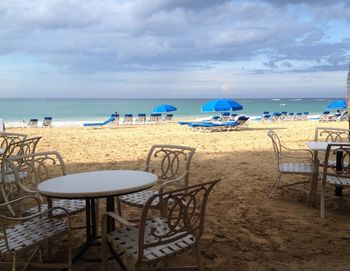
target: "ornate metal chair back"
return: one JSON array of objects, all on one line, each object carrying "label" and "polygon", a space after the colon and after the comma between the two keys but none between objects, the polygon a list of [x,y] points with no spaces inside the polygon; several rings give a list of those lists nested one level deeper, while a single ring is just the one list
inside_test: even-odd
[{"label": "ornate metal chair back", "polygon": [[315,130],[315,141],[337,142],[349,142],[350,140],[350,130],[347,129],[333,128],[316,127]]},{"label": "ornate metal chair back", "polygon": [[66,175],[66,171],[64,162],[60,154],[54,150],[50,152],[35,153],[29,154],[16,156],[12,156],[7,159],[9,164],[9,168],[11,172],[15,177],[17,185],[26,193],[36,193],[38,184],[47,179],[59,176]]},{"label": "ornate metal chair back", "polygon": [[[143,209],[140,220],[138,246],[138,261],[142,261],[144,249],[155,247],[162,245],[167,244],[191,235],[194,237],[194,242],[197,242],[202,237],[206,207],[208,198],[210,192],[213,188],[220,180],[213,181],[176,190],[171,191],[163,194],[162,197],[159,195],[155,195],[149,198]],[[168,211],[165,217],[151,217],[152,224],[147,223],[150,216],[152,201],[159,202],[159,205],[167,206]]]},{"label": "ornate metal chair back", "polygon": [[276,158],[279,163],[280,161],[280,157],[281,151],[282,149],[280,140],[277,134],[271,129],[269,129],[268,134],[269,137],[271,138],[274,152]]},{"label": "ornate metal chair back", "polygon": [[[0,132],[0,148],[4,150],[11,144],[19,142],[25,140],[27,137],[28,136],[24,134],[14,133]],[[1,155],[0,158],[1,160]]]},{"label": "ornate metal chair back", "polygon": [[[325,181],[328,175],[329,176],[333,176],[337,177],[350,179],[350,143],[348,144],[343,144],[331,143],[333,144],[328,144],[325,156],[325,164],[330,166],[324,166],[323,169],[323,181]],[[329,162],[332,161],[336,161],[335,165]]]},{"label": "ornate metal chair back", "polygon": [[150,150],[147,157],[145,166],[145,170],[153,173],[157,175],[161,183],[165,181],[172,180],[179,178],[183,178],[185,187],[188,185],[188,178],[191,161],[196,149],[191,147],[172,145],[153,145]]}]

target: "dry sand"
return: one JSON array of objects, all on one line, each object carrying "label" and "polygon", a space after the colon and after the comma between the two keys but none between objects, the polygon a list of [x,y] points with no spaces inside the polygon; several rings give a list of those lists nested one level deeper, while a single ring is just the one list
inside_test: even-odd
[{"label": "dry sand", "polygon": [[[194,132],[177,124],[136,126],[113,129],[55,128],[49,129],[9,129],[12,131],[42,136],[38,151],[56,150],[63,154],[69,173],[108,169],[141,169],[151,144],[172,144],[193,146],[197,149],[191,168],[190,182],[194,183],[221,178],[222,182],[217,185],[210,198],[205,225],[205,232],[200,247],[205,270],[350,270],[350,224],[349,209],[327,208],[327,224],[322,224],[319,215],[319,209],[314,207],[307,208],[305,194],[292,188],[285,189],[270,200],[266,199],[270,190],[269,186],[277,176],[271,142],[267,135],[267,128],[274,128],[286,146],[298,148],[305,148],[304,142],[314,138],[314,128],[318,126],[346,128],[348,123],[320,123],[313,121],[300,122],[262,123],[249,123],[248,128],[238,131],[218,133],[204,133]],[[74,266],[79,270],[99,270],[96,264],[84,264],[78,261]],[[193,258],[190,252],[186,257],[179,257],[178,262],[188,262]]]}]

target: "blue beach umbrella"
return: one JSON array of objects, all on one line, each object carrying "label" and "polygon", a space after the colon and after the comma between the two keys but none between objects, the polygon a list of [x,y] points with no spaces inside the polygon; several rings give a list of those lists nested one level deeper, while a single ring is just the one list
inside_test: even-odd
[{"label": "blue beach umbrella", "polygon": [[159,105],[154,108],[153,111],[155,113],[172,112],[177,110],[178,109],[174,106],[169,104],[161,104],[163,105]]},{"label": "blue beach umbrella", "polygon": [[210,101],[203,105],[201,109],[203,113],[204,112],[208,112],[223,111],[231,111],[242,110],[243,108],[243,106],[237,102],[233,100],[224,98],[220,98],[222,99],[218,99]]},{"label": "blue beach umbrella", "polygon": [[330,103],[327,108],[328,109],[346,109],[346,101],[345,99],[343,100],[335,100]]}]

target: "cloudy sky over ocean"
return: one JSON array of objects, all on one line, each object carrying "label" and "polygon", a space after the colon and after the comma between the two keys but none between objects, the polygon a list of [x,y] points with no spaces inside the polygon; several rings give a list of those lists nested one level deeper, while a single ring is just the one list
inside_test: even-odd
[{"label": "cloudy sky over ocean", "polygon": [[187,98],[228,97],[341,97],[345,95],[347,70],[350,59],[350,1],[319,0],[315,1],[296,0],[292,1],[273,0],[267,1],[181,0],[138,0],[134,1],[102,0],[12,0],[0,2],[0,97],[141,97],[182,97]]}]

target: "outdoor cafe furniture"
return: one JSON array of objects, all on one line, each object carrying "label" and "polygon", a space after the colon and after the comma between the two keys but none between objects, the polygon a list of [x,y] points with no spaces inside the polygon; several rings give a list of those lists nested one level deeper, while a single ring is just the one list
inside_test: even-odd
[{"label": "outdoor cafe furniture", "polygon": [[[144,170],[158,175],[159,190],[146,190],[135,193],[125,195],[118,198],[118,210],[120,216],[121,214],[121,203],[141,208],[144,206],[150,197],[158,193],[161,195],[169,189],[187,187],[190,167],[193,156],[195,152],[195,148],[185,146],[169,145],[153,145],[148,153]],[[159,205],[154,201],[152,204],[152,208],[158,209]]]},{"label": "outdoor cafe furniture", "polygon": [[[174,190],[161,194],[152,195],[145,203],[139,223],[132,223],[124,218],[113,212],[108,212],[102,215],[101,223],[102,227],[102,271],[110,271],[107,260],[109,248],[113,248],[115,255],[121,254],[129,270],[140,270],[144,267],[148,267],[151,270],[176,270],[181,268],[179,267],[161,266],[161,263],[166,263],[168,259],[177,255],[190,249],[194,249],[197,266],[182,266],[182,270],[203,270],[200,257],[199,244],[203,232],[205,211],[209,193],[219,180],[214,181]],[[123,226],[112,231],[108,232],[108,221],[109,217],[123,225]],[[167,207],[168,211],[162,215],[154,215],[150,218],[151,210],[157,204],[161,210]]]},{"label": "outdoor cafe furniture", "polygon": [[[37,211],[35,213],[25,216],[21,213],[15,213],[16,217],[9,217],[2,213],[0,217],[0,270],[5,270],[3,266],[12,266],[11,270],[14,271],[20,266],[25,270],[29,267],[33,267],[35,271],[40,267],[44,267],[49,270],[58,269],[65,269],[72,270],[72,242],[70,226],[70,218],[68,213],[61,207],[56,207],[42,211],[40,208],[40,199],[32,195],[23,197],[4,203],[0,204],[0,207],[8,207],[10,204],[12,210],[17,210],[16,205],[21,204],[25,201],[33,201],[36,206]],[[56,240],[61,236],[67,236],[67,250],[68,258],[67,263],[53,263],[43,262],[43,249],[47,248],[48,257],[50,254],[50,249],[52,245],[52,241]],[[65,214],[65,222],[47,214],[59,210]],[[21,262],[18,258],[23,255],[27,257],[27,261]],[[34,256],[38,256],[39,262],[33,262]]]},{"label": "outdoor cafe furniture", "polygon": [[[336,160],[336,166],[324,166],[323,169],[321,190],[320,211],[321,218],[325,220],[325,202],[327,199],[338,198],[346,199],[342,194],[341,189],[345,187],[350,187],[350,143],[328,143],[325,156],[325,165],[328,165],[328,161]],[[331,185],[336,187],[336,192],[334,196],[327,195],[328,197],[326,199],[326,185]]]},{"label": "outdoor cafe furniture", "polygon": [[[18,197],[17,188],[16,190],[17,185],[15,177],[13,173],[9,168],[9,164],[7,158],[14,156],[25,154],[30,154],[35,152],[38,143],[41,137],[35,137],[19,141],[17,140],[8,145],[4,151],[4,153],[0,156],[1,170],[1,181],[0,185],[2,200],[4,202],[8,202],[12,198]],[[24,178],[27,174],[27,172],[18,172],[19,178]],[[7,207],[14,216],[14,211],[12,210],[10,205]]]},{"label": "outdoor cafe furniture", "polygon": [[[60,154],[56,151],[50,151],[48,152],[44,152],[13,156],[7,158],[9,173],[14,177],[18,192],[17,194],[38,194],[38,185],[45,180],[58,176],[67,174],[65,164]],[[41,210],[45,210],[51,207],[62,207],[71,215],[79,213],[85,210],[85,201],[77,199],[56,199],[51,202],[52,206],[48,206],[48,203],[41,203]],[[62,215],[61,209],[56,209],[53,215],[58,216]],[[35,211],[33,208],[23,210],[29,213]]]},{"label": "outdoor cafe furniture", "polygon": [[[103,171],[96,171],[72,174],[61,176],[44,181],[38,185],[38,190],[41,195],[47,197],[49,202],[54,199],[84,199],[86,202],[86,239],[75,258],[75,260],[82,257],[85,252],[90,246],[94,245],[97,238],[96,233],[97,225],[95,207],[97,199],[106,198],[106,212],[114,212],[114,197],[143,190],[148,188],[154,185],[158,178],[157,176],[149,172],[130,170],[105,170]],[[108,232],[113,231],[115,226],[114,220],[108,218],[107,225]]]},{"label": "outdoor cafe furniture", "polygon": [[[306,149],[292,149],[288,148],[281,144],[280,140],[278,136],[271,128],[268,132],[268,136],[271,138],[274,151],[275,157],[277,161],[277,167],[278,175],[276,179],[272,185],[273,188],[268,198],[271,198],[275,192],[277,188],[287,187],[302,184],[311,183],[312,177],[315,173],[315,169],[312,152]],[[281,181],[282,174],[289,174],[302,175],[306,176],[310,179],[306,181],[299,181],[282,185],[280,185]],[[302,189],[307,193],[309,199],[310,192],[310,188],[306,189],[308,190]]]}]

